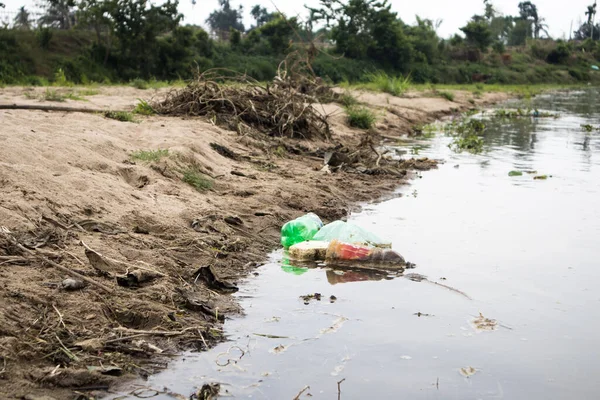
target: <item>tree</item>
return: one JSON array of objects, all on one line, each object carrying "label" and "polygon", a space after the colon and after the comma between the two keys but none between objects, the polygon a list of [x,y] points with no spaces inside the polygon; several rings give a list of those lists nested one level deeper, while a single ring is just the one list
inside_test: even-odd
[{"label": "tree", "polygon": [[594,20],[596,12],[596,5],[597,7],[596,0],[593,5],[587,7],[588,10],[586,11],[585,15],[589,16],[588,17],[587,23],[591,32],[589,37],[593,39],[594,33]]},{"label": "tree", "polygon": [[465,34],[467,43],[483,51],[484,51],[493,43],[493,38],[491,30],[488,24],[484,21],[480,21],[472,20],[464,27],[459,29]]},{"label": "tree", "polygon": [[397,18],[397,14],[391,11],[391,7],[386,0],[382,1],[374,0],[348,0],[346,4],[341,0],[320,0],[321,8],[309,8],[311,19],[311,26],[313,22],[324,21],[327,27],[331,29],[331,38],[335,43],[336,51],[352,58],[369,58],[390,67],[398,69],[406,69],[413,56],[413,48],[405,34],[402,22]]},{"label": "tree", "polygon": [[144,76],[148,77],[154,67],[153,63],[157,61],[157,36],[173,31],[178,25],[183,16],[177,12],[178,1],[167,0],[159,6],[152,5],[148,0],[117,0],[116,7],[111,10],[111,17],[113,21],[113,33],[118,42],[119,58],[119,67],[132,69],[136,71],[141,71]]},{"label": "tree", "polygon": [[111,16],[115,13],[118,6],[116,0],[82,0],[78,6],[79,11],[77,12],[78,24],[83,26],[87,26],[93,29],[96,34],[96,40],[97,44],[103,47],[105,52],[103,64],[106,65],[111,51],[114,25],[114,20]]},{"label": "tree", "polygon": [[71,29],[75,22],[75,15],[73,11],[75,4],[75,0],[47,0],[48,5],[44,15],[38,19],[39,25],[52,27],[60,29]]},{"label": "tree", "polygon": [[31,28],[31,24],[30,15],[28,11],[26,10],[24,6],[22,6],[17,14],[14,19],[14,27],[17,29],[26,30],[30,30]]},{"label": "tree", "polygon": [[229,36],[230,29],[234,29],[240,32],[246,31],[242,22],[243,5],[240,5],[237,10],[232,8],[229,0],[219,0],[220,8],[212,12],[206,20],[212,32],[222,40],[226,40]]},{"label": "tree", "polygon": [[520,2],[518,6],[519,8],[520,17],[522,20],[529,21],[533,28],[531,31],[535,39],[538,39],[541,31],[542,31],[549,37],[547,30],[547,24],[544,24],[545,19],[540,17],[538,13],[537,6],[530,1]]},{"label": "tree", "polygon": [[259,5],[255,5],[250,12],[251,16],[255,19],[256,23],[255,27],[257,28],[273,20],[277,17],[277,13],[270,13],[266,8]]},{"label": "tree", "polygon": [[508,38],[508,45],[513,46],[520,46],[525,45],[528,37],[531,37],[531,25],[528,21],[519,18],[515,21],[514,26],[510,31]]}]

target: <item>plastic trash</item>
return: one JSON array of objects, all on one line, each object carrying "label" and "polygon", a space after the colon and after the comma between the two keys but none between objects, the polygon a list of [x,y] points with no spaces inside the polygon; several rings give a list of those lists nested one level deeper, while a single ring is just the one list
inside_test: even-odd
[{"label": "plastic trash", "polygon": [[404,258],[398,253],[390,249],[384,249],[380,248],[341,242],[337,240],[332,240],[326,252],[326,260],[359,261],[396,265],[405,265],[406,263]]},{"label": "plastic trash", "polygon": [[289,258],[295,260],[300,261],[323,260],[325,259],[327,249],[329,245],[329,242],[319,241],[307,241],[299,243],[292,246],[288,249],[288,254]]},{"label": "plastic trash", "polygon": [[597,71],[600,70],[600,68],[596,65],[592,65],[591,67],[592,69]]},{"label": "plastic trash", "polygon": [[284,224],[281,230],[281,244],[287,249],[295,244],[310,240],[311,240],[323,225],[321,220],[315,213],[310,213]]},{"label": "plastic trash", "polygon": [[367,245],[385,248],[391,247],[391,242],[382,239],[376,235],[354,224],[341,221],[336,221],[322,227],[312,238],[312,240],[319,241],[325,241],[330,242],[334,240],[346,243]]}]

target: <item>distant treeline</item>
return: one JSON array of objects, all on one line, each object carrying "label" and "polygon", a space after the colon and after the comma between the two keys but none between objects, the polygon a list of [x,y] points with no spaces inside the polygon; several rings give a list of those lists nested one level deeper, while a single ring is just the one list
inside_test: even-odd
[{"label": "distant treeline", "polygon": [[564,83],[600,80],[589,67],[600,59],[600,26],[594,23],[596,6],[589,6],[585,14],[587,19],[573,34],[573,41],[554,40],[549,37],[546,25],[536,6],[529,1],[518,3],[519,14],[515,16],[499,15],[490,0],[483,0],[482,14],[475,15],[451,39],[442,39],[436,33],[439,23],[418,17],[414,25],[405,24],[384,0],[321,0],[320,7],[308,8],[308,18],[303,22],[256,5],[250,10],[255,23],[247,29],[242,22],[242,7],[233,7],[229,0],[222,0],[206,21],[210,31],[194,26],[182,26],[177,0],[156,5],[144,0],[47,0],[45,11],[37,21],[32,21],[25,7],[21,8],[11,25],[0,29],[0,83],[38,84],[55,78],[56,73],[74,83],[101,82],[121,82],[139,79],[175,80],[191,78],[194,70],[221,67],[246,73],[259,80],[269,80],[275,75],[278,64],[290,52],[298,48],[314,52],[313,69],[318,75],[334,83],[362,81],[375,70],[383,70],[393,75],[410,75],[413,82],[450,83],[488,82],[493,83]]}]

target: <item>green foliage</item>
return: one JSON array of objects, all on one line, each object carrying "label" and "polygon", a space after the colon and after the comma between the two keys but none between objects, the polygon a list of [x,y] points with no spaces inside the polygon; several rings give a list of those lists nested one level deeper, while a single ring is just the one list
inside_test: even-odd
[{"label": "green foliage", "polygon": [[156,114],[156,112],[148,102],[144,100],[140,99],[138,99],[138,104],[137,102],[136,106],[133,111],[134,114],[145,115],[147,116]]},{"label": "green foliage", "polygon": [[311,15],[311,23],[325,20],[327,27],[331,27],[331,38],[335,43],[337,53],[356,59],[372,59],[386,66],[400,70],[406,70],[408,65],[412,58],[413,48],[404,31],[402,22],[398,19],[397,14],[391,11],[391,7],[386,0],[382,2],[378,0],[349,0],[347,4],[330,0],[320,0],[321,8],[309,8]]},{"label": "green foliage", "polygon": [[600,131],[600,126],[596,127],[590,124],[582,124],[581,127],[582,131],[587,132]]},{"label": "green foliage", "polygon": [[46,89],[41,98],[41,100],[47,101],[60,102],[64,102],[66,99],[66,95],[62,94],[55,90],[47,89]]},{"label": "green foliage", "polygon": [[523,174],[523,172],[519,171],[513,171],[515,170],[508,172],[508,176],[512,177],[517,176],[522,176]]},{"label": "green foliage", "polygon": [[375,89],[382,92],[388,93],[394,96],[399,96],[405,93],[409,89],[411,84],[411,80],[410,76],[402,77],[394,77],[390,76],[382,70],[377,72],[369,75],[369,79]]},{"label": "green foliage", "polygon": [[114,119],[118,121],[125,122],[135,122],[135,121],[132,114],[128,112],[120,111],[108,111],[103,114],[107,118]]},{"label": "green foliage", "polygon": [[344,107],[348,108],[354,106],[358,104],[358,100],[348,92],[344,92],[339,98],[339,103],[343,105]]},{"label": "green foliage", "polygon": [[159,161],[163,158],[169,156],[169,152],[168,149],[161,149],[157,150],[148,150],[150,151],[143,150],[139,150],[132,153],[130,157],[131,161],[155,162]]},{"label": "green foliage", "polygon": [[466,26],[459,29],[465,33],[467,43],[472,46],[484,51],[492,44],[493,38],[491,30],[488,24],[484,21],[476,21],[474,20],[469,22]]},{"label": "green foliage", "polygon": [[54,75],[54,85],[64,87],[73,86],[73,83],[68,80],[63,69],[62,68],[58,68]]},{"label": "green foliage", "polygon": [[36,34],[36,39],[40,48],[44,49],[48,49],[53,36],[53,34],[50,28],[45,27],[41,27],[37,29]]},{"label": "green foliage", "polygon": [[481,120],[473,119],[468,119],[445,126],[446,131],[454,136],[453,140],[448,147],[457,152],[467,151],[471,153],[478,153],[483,151],[484,141],[482,137],[485,130],[485,125]]},{"label": "green foliage", "polygon": [[346,108],[346,112],[348,117],[348,122],[350,126],[362,129],[369,129],[374,126],[376,120],[376,116],[372,111],[367,108],[355,106]]},{"label": "green foliage", "polygon": [[569,58],[571,54],[571,48],[568,43],[562,41],[558,41],[556,48],[551,51],[548,55],[546,59],[547,62],[553,64],[562,64],[566,62]]},{"label": "green foliage", "polygon": [[190,185],[200,192],[205,191],[211,189],[213,185],[213,181],[207,177],[195,168],[191,167],[183,171],[182,181]]},{"label": "green foliage", "polygon": [[243,6],[241,5],[236,9],[232,8],[229,0],[219,0],[220,9],[214,10],[209,16],[206,21],[208,24],[212,32],[218,36],[221,40],[226,40],[231,28],[240,32],[246,31],[242,22],[243,14]]},{"label": "green foliage", "polygon": [[131,86],[137,89],[144,90],[148,89],[148,84],[146,80],[139,78],[137,78],[130,82],[130,84]]},{"label": "green foliage", "polygon": [[454,94],[450,92],[446,91],[441,91],[437,93],[440,97],[444,98],[449,101],[453,102],[455,98]]}]

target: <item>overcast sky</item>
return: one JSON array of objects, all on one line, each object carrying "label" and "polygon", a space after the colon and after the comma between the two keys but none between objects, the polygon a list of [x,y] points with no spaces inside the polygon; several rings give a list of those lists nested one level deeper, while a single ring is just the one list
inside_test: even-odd
[{"label": "overcast sky", "polygon": [[[475,13],[483,14],[483,0],[403,0],[391,0],[392,8],[406,23],[413,23],[416,15],[435,20],[439,19],[443,20],[438,32],[440,36],[447,37],[457,32],[459,27],[464,26],[466,21]],[[559,0],[534,0],[540,15],[545,18],[550,28],[549,33],[556,38],[569,37],[569,33],[571,22],[574,30],[578,26],[578,22],[585,19],[586,7],[594,0],[571,0],[567,2]],[[205,21],[208,16],[218,5],[218,0],[197,0],[197,4],[193,6],[190,0],[180,0],[179,9],[185,16],[184,23],[205,26]],[[318,5],[319,0],[273,0],[278,8],[289,16],[305,15],[304,3],[313,6]],[[271,0],[231,0],[234,6],[242,4],[244,8],[245,18],[244,22],[248,28],[252,21],[249,15],[250,8],[257,3],[271,10],[275,9]],[[518,15],[518,0],[496,0],[492,2],[500,12],[506,15]],[[21,6],[32,7],[34,0],[0,0],[6,4],[4,12],[5,17],[11,16],[8,12],[16,11]]]}]

